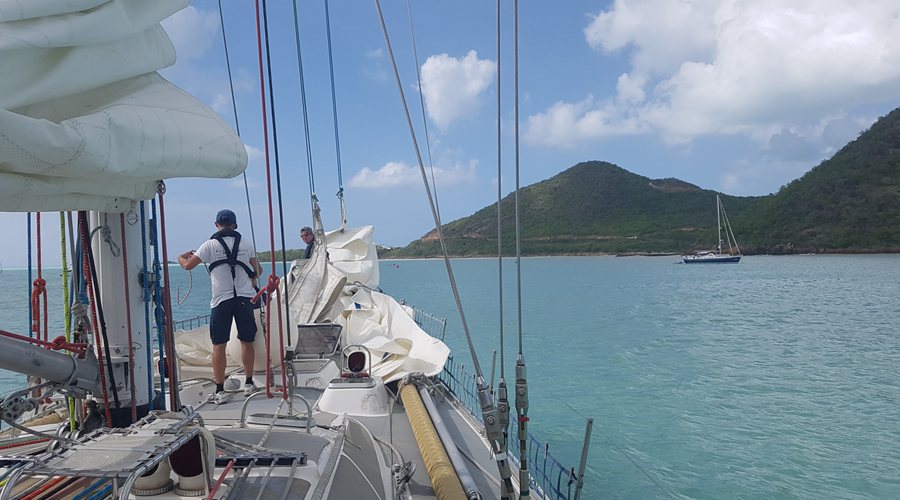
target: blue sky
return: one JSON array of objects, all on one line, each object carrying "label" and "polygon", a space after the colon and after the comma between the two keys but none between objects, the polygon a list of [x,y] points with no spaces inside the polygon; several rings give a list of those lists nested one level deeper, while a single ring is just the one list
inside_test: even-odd
[{"label": "blue sky", "polygon": [[[519,93],[520,181],[523,186],[546,179],[582,161],[605,160],[649,178],[674,177],[735,196],[766,195],[808,171],[900,104],[900,4],[885,1],[787,0],[619,0],[612,2],[519,2]],[[370,1],[330,1],[330,8],[343,178],[349,226],[374,225],[377,244],[403,246],[434,228],[374,4]],[[443,222],[463,217],[497,201],[497,81],[496,2],[478,0],[433,2],[411,1],[431,149]],[[291,2],[269,2],[268,12],[278,151],[287,247],[300,248],[299,228],[310,223],[310,188]],[[253,1],[225,0],[224,15],[241,135],[249,152],[248,180],[258,249],[269,249],[263,136]],[[339,227],[338,187],[323,1],[298,4],[315,186],[327,230]],[[193,94],[234,124],[217,2],[198,0],[163,23],[178,52],[178,62],[160,74]],[[216,210],[230,206],[238,214],[240,230],[249,234],[243,178],[229,179],[170,179],[166,199],[170,256],[199,246],[212,230]],[[502,186],[504,195],[515,187],[512,1],[504,0],[501,30]],[[428,164],[406,2],[384,1],[382,6],[423,154]],[[10,267],[25,265],[25,214],[0,214],[7,240],[0,248],[0,264]],[[44,234],[46,262],[58,261],[58,214],[46,214],[52,228]],[[272,178],[275,183],[275,139],[269,126]]]}]

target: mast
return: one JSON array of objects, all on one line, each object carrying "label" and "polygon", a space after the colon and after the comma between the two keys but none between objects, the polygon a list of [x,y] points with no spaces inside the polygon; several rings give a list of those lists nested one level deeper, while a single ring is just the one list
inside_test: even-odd
[{"label": "mast", "polygon": [[721,204],[719,195],[717,195],[717,217],[718,235],[716,251],[717,254],[721,254],[721,246],[722,242],[721,235],[721,228],[722,230],[720,210]]},{"label": "mast", "polygon": [[[114,373],[115,387],[108,387],[112,391],[117,392],[121,400],[120,408],[111,408],[115,425],[123,427],[132,423],[132,400],[136,406],[138,419],[147,414],[151,395],[145,381],[134,384],[132,393],[132,373],[145,374],[151,368],[147,365],[146,342],[133,340],[145,338],[143,291],[141,287],[140,265],[129,265],[127,278],[123,278],[123,259],[131,263],[142,263],[142,230],[139,220],[133,210],[126,215],[124,227],[125,256],[122,249],[123,234],[120,213],[90,212],[90,226],[94,235],[91,239],[99,280],[100,301],[103,305],[108,335],[107,339],[111,363]],[[132,344],[127,341],[129,328],[132,333]],[[130,301],[126,303],[126,286]]]}]

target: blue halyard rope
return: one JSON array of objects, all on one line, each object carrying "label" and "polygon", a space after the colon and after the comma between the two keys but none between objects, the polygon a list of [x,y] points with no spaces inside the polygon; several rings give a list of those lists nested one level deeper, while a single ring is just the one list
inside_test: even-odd
[{"label": "blue halyard rope", "polygon": [[146,228],[146,221],[145,202],[142,200],[140,204],[140,209],[142,240],[142,299],[144,303],[145,317],[146,343],[148,383],[149,411],[153,410],[153,402],[155,395],[153,384],[152,369],[152,347],[149,304],[151,299],[148,278],[147,239]]},{"label": "blue halyard rope", "polygon": [[[165,358],[165,343],[163,339],[163,332],[165,328],[165,309],[163,304],[161,287],[159,278],[161,275],[161,265],[159,259],[159,244],[157,236],[156,220],[157,216],[155,198],[151,200],[152,217],[150,228],[150,240],[154,250],[153,271],[155,278],[153,286],[153,297],[155,308],[155,315],[159,348],[160,361],[164,367],[166,364],[162,362]],[[171,374],[163,374],[160,368],[160,381],[162,393],[165,393],[165,378]]]}]

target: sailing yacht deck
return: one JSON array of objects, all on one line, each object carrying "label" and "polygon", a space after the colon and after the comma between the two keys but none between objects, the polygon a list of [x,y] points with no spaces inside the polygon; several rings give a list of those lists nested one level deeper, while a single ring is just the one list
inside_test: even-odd
[{"label": "sailing yacht deck", "polygon": [[[241,443],[248,454],[254,451],[248,444],[271,453],[304,453],[308,461],[294,475],[313,486],[325,475],[326,464],[340,443],[340,434],[345,431],[344,454],[351,450],[365,458],[339,461],[334,471],[335,480],[331,482],[329,498],[379,498],[396,495],[389,490],[384,492],[378,486],[384,479],[389,486],[395,479],[388,472],[401,470],[404,462],[411,462],[415,468],[407,487],[411,498],[437,499],[409,419],[402,404],[389,387],[387,406],[380,412],[375,404],[375,415],[341,415],[321,410],[320,406],[325,390],[308,388],[295,388],[292,408],[282,400],[280,392],[271,399],[259,393],[245,400],[242,392],[234,392],[226,404],[218,405],[203,400],[195,409],[207,427],[217,439],[217,450],[227,455],[234,443]],[[483,498],[499,498],[500,480],[496,463],[477,423],[439,383],[434,388],[434,401],[440,416],[462,456]],[[259,492],[258,482],[245,483],[238,488],[246,490],[228,498],[256,498]],[[204,382],[182,392],[201,398],[207,397],[215,387]],[[300,400],[302,396],[313,409],[313,419],[308,434],[306,428],[306,405]],[[240,474],[229,473],[223,484],[232,489]],[[281,482],[265,488],[278,488],[270,493],[279,496],[285,485]],[[291,416],[274,421],[273,416],[280,404],[280,414]],[[213,475],[216,479],[223,473],[224,467],[219,466]],[[267,467],[258,467],[258,471],[249,476],[265,474]],[[293,485],[287,498],[299,493]],[[276,373],[274,379],[280,382],[280,373]]]}]

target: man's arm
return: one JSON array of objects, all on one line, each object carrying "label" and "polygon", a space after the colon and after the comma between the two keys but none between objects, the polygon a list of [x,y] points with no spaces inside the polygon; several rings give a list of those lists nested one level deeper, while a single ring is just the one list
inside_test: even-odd
[{"label": "man's arm", "polygon": [[198,256],[194,255],[194,250],[191,250],[182,254],[178,258],[179,263],[185,270],[191,270],[201,263],[203,262]]},{"label": "man's arm", "polygon": [[258,278],[262,276],[263,270],[262,266],[258,262],[257,257],[250,258],[250,263],[253,269],[256,271],[257,277],[252,280],[253,286],[258,286]]}]

